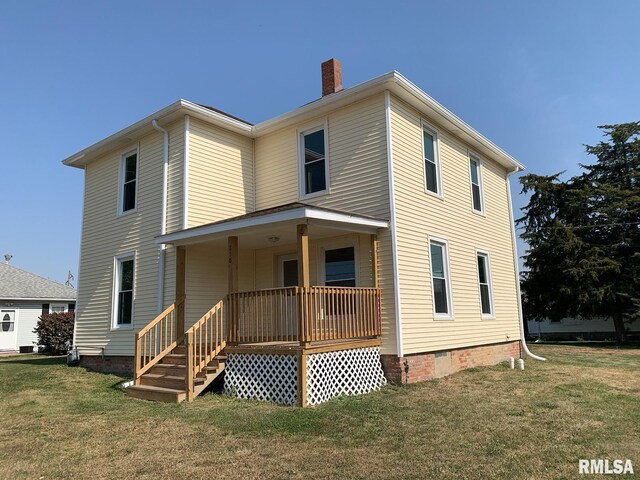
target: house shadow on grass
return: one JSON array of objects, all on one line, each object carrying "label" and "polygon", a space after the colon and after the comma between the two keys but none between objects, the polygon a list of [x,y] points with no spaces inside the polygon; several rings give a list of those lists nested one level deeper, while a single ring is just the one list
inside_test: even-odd
[{"label": "house shadow on grass", "polygon": [[67,359],[66,355],[56,356],[47,356],[35,355],[32,357],[28,357],[24,356],[18,357],[10,357],[5,360],[0,357],[0,364],[17,364],[39,366],[66,365]]}]

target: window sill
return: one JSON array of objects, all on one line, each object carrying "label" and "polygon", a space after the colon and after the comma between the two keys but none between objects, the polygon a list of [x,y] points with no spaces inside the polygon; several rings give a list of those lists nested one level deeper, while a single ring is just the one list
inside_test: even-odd
[{"label": "window sill", "polygon": [[454,317],[452,316],[441,316],[435,315],[434,317],[434,321],[454,321]]},{"label": "window sill", "polygon": [[425,189],[424,191],[426,194],[436,198],[442,201],[444,201],[444,196],[441,192],[440,194],[432,192],[433,191],[427,190]]},{"label": "window sill", "polygon": [[329,188],[325,190],[319,191],[308,194],[300,194],[299,196],[299,200],[305,200],[314,198],[328,195],[331,193]]},{"label": "window sill", "polygon": [[482,314],[481,317],[482,320],[495,320],[495,315],[492,315]]},{"label": "window sill", "polygon": [[137,213],[137,207],[131,210],[128,210],[124,212],[118,210],[117,217],[122,217],[130,215]]},{"label": "window sill", "polygon": [[476,210],[477,209],[472,208],[472,212],[476,215],[487,218],[484,210],[480,211]]},{"label": "window sill", "polygon": [[133,330],[133,325],[132,324],[130,325],[113,326],[112,324],[110,331],[114,332],[117,331],[128,331]]}]

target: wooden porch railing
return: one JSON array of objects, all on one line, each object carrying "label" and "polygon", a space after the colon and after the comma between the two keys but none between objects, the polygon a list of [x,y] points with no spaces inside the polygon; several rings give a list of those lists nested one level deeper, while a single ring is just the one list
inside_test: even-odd
[{"label": "wooden porch railing", "polygon": [[135,334],[135,362],[134,383],[139,385],[139,380],[142,375],[165,356],[173,350],[183,338],[184,326],[184,296],[175,303],[171,305],[141,330]]},{"label": "wooden porch railing", "polygon": [[381,335],[380,292],[379,288],[313,286],[315,287],[289,287],[228,294],[229,322],[229,332],[228,343],[261,343],[279,341],[294,341],[306,343],[314,341],[351,339]]},{"label": "wooden porch railing", "polygon": [[207,367],[212,360],[225,348],[226,342],[226,322],[224,305],[225,301],[223,299],[210,310],[185,333],[186,345],[186,384],[187,398],[190,402],[194,395],[195,377]]}]

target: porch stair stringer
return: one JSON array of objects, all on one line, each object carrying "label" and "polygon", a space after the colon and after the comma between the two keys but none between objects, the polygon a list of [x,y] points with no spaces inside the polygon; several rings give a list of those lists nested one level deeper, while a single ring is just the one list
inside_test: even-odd
[{"label": "porch stair stringer", "polygon": [[[163,349],[150,361],[144,356],[140,360],[138,348],[136,350],[136,367],[135,384],[127,388],[127,395],[134,398],[172,403],[179,403],[185,400],[191,401],[205,390],[224,371],[226,358],[223,351],[226,346],[224,324],[224,299],[208,312],[185,333],[180,344],[170,349]],[[135,339],[138,347],[139,338]],[[157,339],[152,340],[157,343]]]}]

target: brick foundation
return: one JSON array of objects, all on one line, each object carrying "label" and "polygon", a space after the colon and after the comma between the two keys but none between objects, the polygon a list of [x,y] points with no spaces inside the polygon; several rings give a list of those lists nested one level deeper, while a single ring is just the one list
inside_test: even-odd
[{"label": "brick foundation", "polygon": [[134,370],[134,365],[133,356],[107,356],[103,357],[99,355],[80,355],[80,366],[92,371],[107,373],[111,373],[128,376],[133,376]]},{"label": "brick foundation", "polygon": [[469,368],[494,365],[506,360],[510,357],[520,358],[520,341],[510,342],[449,350],[445,351],[414,354],[403,357],[399,357],[392,355],[382,355],[381,359],[384,372],[387,379],[393,383],[402,383],[407,380],[405,372],[405,360],[409,366],[408,377],[408,383],[416,383],[446,376]]}]

